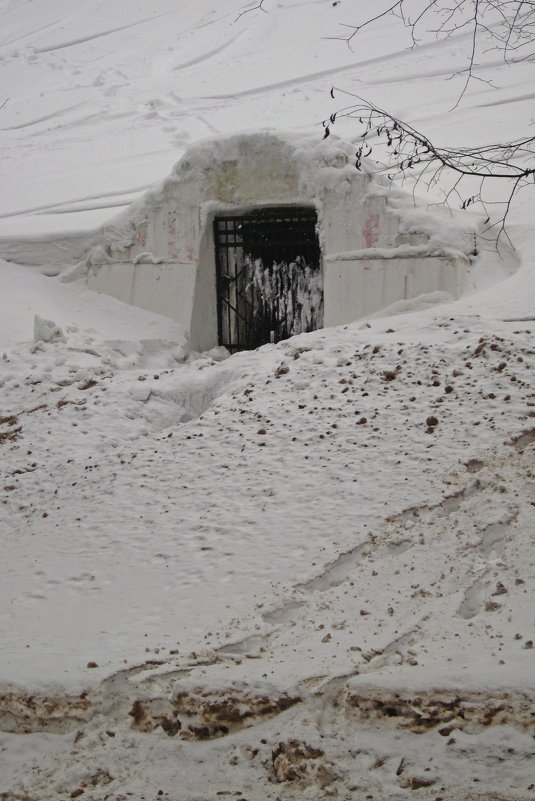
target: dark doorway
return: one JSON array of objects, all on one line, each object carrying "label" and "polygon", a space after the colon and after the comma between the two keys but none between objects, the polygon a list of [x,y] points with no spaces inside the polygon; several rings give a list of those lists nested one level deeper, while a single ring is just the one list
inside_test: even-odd
[{"label": "dark doorway", "polygon": [[214,223],[218,304],[218,324],[219,344],[223,345],[231,352],[255,348],[269,342],[276,342],[296,334],[316,330],[323,325],[323,278],[320,260],[320,250],[316,231],[317,215],[314,209],[286,207],[261,209],[239,216],[217,216]]}]

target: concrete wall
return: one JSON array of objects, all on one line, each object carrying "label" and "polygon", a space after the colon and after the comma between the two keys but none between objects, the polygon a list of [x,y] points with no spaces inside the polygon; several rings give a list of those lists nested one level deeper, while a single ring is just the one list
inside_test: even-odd
[{"label": "concrete wall", "polygon": [[188,332],[191,327],[196,281],[196,269],[194,265],[171,262],[158,264],[148,263],[117,262],[91,266],[88,275],[88,285],[93,289],[113,296],[127,303],[168,317],[181,323]]},{"label": "concrete wall", "polygon": [[213,230],[213,213],[206,217],[203,234],[200,244],[194,296],[190,334],[191,345],[195,350],[202,351],[210,349],[218,344],[218,321],[216,279],[215,248]]},{"label": "concrete wall", "polygon": [[[205,350],[217,345],[217,306],[215,258],[212,225],[216,213],[243,213],[258,207],[291,205],[312,206],[317,210],[320,247],[324,263],[324,324],[329,325],[344,324],[398,301],[441,289],[458,297],[466,260],[446,257],[367,258],[370,252],[388,249],[391,253],[400,246],[399,219],[382,197],[368,197],[371,177],[352,167],[353,146],[318,152],[317,143],[311,155],[272,133],[198,145],[186,154],[160,190],[147,197],[145,218],[135,220],[131,240],[109,247],[109,262],[93,264],[88,275],[88,286],[179,321],[190,334],[190,345],[196,350]],[[420,252],[425,255],[425,240],[419,242],[410,234],[408,244],[421,245]],[[348,258],[330,255],[348,253]]]},{"label": "concrete wall", "polygon": [[454,297],[458,297],[462,289],[468,260],[460,257],[423,256],[419,257],[383,259],[379,258],[327,259],[324,265],[324,325],[329,326],[348,323],[378,311],[400,300],[414,298],[420,295],[438,291],[448,292]]}]

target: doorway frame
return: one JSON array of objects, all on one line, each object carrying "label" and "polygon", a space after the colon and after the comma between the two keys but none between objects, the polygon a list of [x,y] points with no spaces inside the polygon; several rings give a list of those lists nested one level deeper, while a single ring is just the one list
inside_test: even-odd
[{"label": "doorway frame", "polygon": [[[323,262],[319,231],[319,216],[316,204],[306,203],[286,203],[266,204],[243,207],[225,208],[214,210],[211,222],[212,251],[214,255],[214,263],[217,317],[217,333],[218,345],[222,345],[232,352],[256,348],[268,343],[271,339],[256,345],[250,345],[240,341],[239,329],[236,343],[223,342],[223,318],[225,301],[224,297],[223,274],[224,266],[221,260],[221,252],[226,249],[238,248],[244,243],[236,241],[239,236],[235,223],[240,220],[254,220],[260,227],[265,219],[266,225],[273,224],[278,220],[282,223],[286,222],[305,226],[313,223],[314,241],[306,244],[307,248],[312,248],[314,254],[313,263],[316,263],[321,279],[322,306],[323,308],[324,285]],[[228,328],[230,329],[230,316],[228,317]],[[287,243],[279,242],[282,248]],[[234,274],[233,281],[239,276]],[[230,229],[226,226],[232,222]],[[239,314],[235,308],[234,313]],[[221,223],[225,226],[222,230]]]}]

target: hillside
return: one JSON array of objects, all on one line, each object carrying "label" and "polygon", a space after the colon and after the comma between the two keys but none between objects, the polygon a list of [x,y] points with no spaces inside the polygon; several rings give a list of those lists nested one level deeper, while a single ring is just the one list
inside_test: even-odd
[{"label": "hillside", "polygon": [[[77,10],[63,0],[1,0],[0,70],[8,101],[1,111],[0,255],[35,266],[0,261],[0,436],[2,561],[0,663],[0,798],[12,801],[241,799],[532,798],[534,742],[534,487],[535,403],[533,391],[534,199],[527,192],[512,205],[508,230],[517,253],[484,241],[460,302],[361,321],[226,358],[219,350],[189,354],[181,329],[171,321],[48,276],[73,262],[103,224],[167,175],[188,144],[204,137],[263,127],[322,133],[320,121],[337,108],[328,91],[333,84],[371,98],[439,138],[474,143],[517,135],[533,121],[530,62],[505,65],[490,53],[485,69],[493,85],[477,82],[456,108],[460,79],[446,80],[465,58],[465,33],[409,51],[394,20],[386,18],[352,50],[330,37],[367,5],[309,1],[264,3],[264,11],[239,3],[151,1],[90,0]],[[341,119],[336,133],[355,138],[354,121]]]}]

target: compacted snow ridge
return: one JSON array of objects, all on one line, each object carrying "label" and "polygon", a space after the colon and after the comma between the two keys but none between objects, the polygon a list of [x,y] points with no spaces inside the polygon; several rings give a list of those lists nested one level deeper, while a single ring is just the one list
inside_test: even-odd
[{"label": "compacted snow ridge", "polygon": [[[457,106],[469,37],[466,31],[410,49],[395,18],[386,17],[351,49],[330,37],[369,14],[370,4],[307,0],[256,3],[164,0],[88,0],[82,5],[59,0],[0,0],[1,147],[0,244],[0,801],[219,801],[325,801],[534,799],[535,795],[535,316],[534,199],[527,191],[510,206],[508,241],[481,235],[461,300],[439,291],[393,305],[368,319],[230,356],[224,349],[191,353],[183,330],[173,321],[88,290],[83,278],[65,283],[52,276],[67,268],[74,278],[91,248],[115,236],[144,208],[143,192],[161,184],[190,143],[210,137],[197,148],[209,164],[215,137],[223,136],[225,149],[246,129],[290,130],[298,141],[322,141],[321,121],[348,101],[329,98],[332,83],[370,99],[446,144],[479,144],[519,137],[533,123],[531,62],[504,64],[496,53],[485,54],[480,70],[490,82],[476,81]],[[439,248],[463,249],[447,212],[421,213],[441,199],[439,186],[413,210],[397,188],[388,195],[407,232],[426,232]],[[355,121],[340,119],[332,132],[356,142]],[[464,229],[478,231],[483,216],[468,212]]]}]

